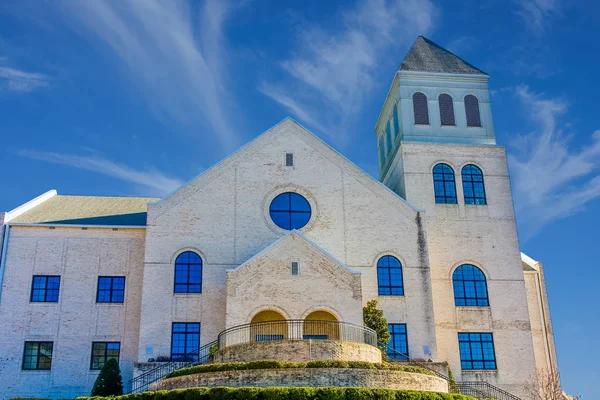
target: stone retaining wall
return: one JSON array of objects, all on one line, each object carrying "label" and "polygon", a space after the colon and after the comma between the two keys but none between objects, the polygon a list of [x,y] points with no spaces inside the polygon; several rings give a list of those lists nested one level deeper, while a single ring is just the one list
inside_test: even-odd
[{"label": "stone retaining wall", "polygon": [[215,354],[215,362],[249,361],[258,360],[273,359],[285,361],[306,362],[313,360],[328,360],[361,361],[381,363],[381,351],[377,348],[363,343],[332,340],[285,340],[283,341],[269,341],[248,343],[226,347]]},{"label": "stone retaining wall", "polygon": [[214,387],[218,386],[237,387],[303,386],[320,387],[328,386],[341,387],[360,387],[442,392],[448,392],[448,386],[446,381],[438,377],[423,374],[389,370],[354,369],[346,368],[291,368],[289,369],[271,369],[213,372],[196,374],[164,379],[150,385],[150,391],[198,387]]}]

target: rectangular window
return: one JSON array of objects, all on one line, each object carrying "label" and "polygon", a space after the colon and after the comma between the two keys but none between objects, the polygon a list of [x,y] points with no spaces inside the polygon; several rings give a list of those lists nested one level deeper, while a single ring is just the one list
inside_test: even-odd
[{"label": "rectangular window", "polygon": [[394,323],[390,323],[388,326],[390,333],[390,339],[388,343],[388,349],[387,354],[390,360],[408,360],[408,350],[407,331],[406,324]]},{"label": "rectangular window", "polygon": [[291,272],[292,276],[298,276],[299,274],[299,266],[298,262],[292,262],[291,265]]},{"label": "rectangular window", "polygon": [[32,302],[58,302],[60,282],[60,276],[46,276],[39,275],[33,276],[30,300]]},{"label": "rectangular window", "polygon": [[328,335],[303,335],[303,339],[306,340],[328,340]]},{"label": "rectangular window", "polygon": [[92,342],[92,350],[91,363],[90,370],[99,370],[103,367],[105,362],[110,359],[114,359],[119,363],[120,351],[120,342]]},{"label": "rectangular window", "polygon": [[286,153],[285,157],[286,161],[286,166],[289,167],[293,167],[294,165],[294,160],[293,153]]},{"label": "rectangular window", "polygon": [[125,277],[102,277],[102,276],[98,278],[97,299],[97,303],[124,303]]},{"label": "rectangular window", "polygon": [[393,119],[394,133],[396,137],[398,136],[399,132],[399,120],[398,116],[397,103],[395,103],[393,109]]},{"label": "rectangular window", "polygon": [[199,349],[200,341],[200,323],[172,323],[171,361],[198,361],[198,355],[197,350]]},{"label": "rectangular window", "polygon": [[22,369],[25,370],[50,370],[51,368],[53,346],[53,342],[25,342]]},{"label": "rectangular window", "polygon": [[495,355],[492,333],[458,333],[461,363],[461,368],[464,370],[493,370],[497,369]]},{"label": "rectangular window", "polygon": [[385,159],[385,154],[384,139],[382,135],[379,140],[379,157],[380,165],[384,165]]},{"label": "rectangular window", "polygon": [[391,130],[390,124],[390,120],[387,121],[386,130],[386,140],[387,152],[389,152],[392,150],[393,144]]},{"label": "rectangular window", "polygon": [[282,335],[256,335],[256,340],[257,342],[264,341],[274,341],[283,340],[284,336]]}]

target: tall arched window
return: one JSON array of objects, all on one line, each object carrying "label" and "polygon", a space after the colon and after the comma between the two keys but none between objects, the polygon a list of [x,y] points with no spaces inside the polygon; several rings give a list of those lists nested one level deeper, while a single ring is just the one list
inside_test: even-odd
[{"label": "tall arched window", "polygon": [[456,204],[457,200],[455,184],[455,178],[453,169],[447,164],[440,163],[435,166],[433,170],[433,174],[435,198],[435,202],[439,204]]},{"label": "tall arched window", "polygon": [[489,302],[485,275],[483,273],[478,267],[470,264],[463,264],[456,269],[453,274],[453,280],[455,303],[456,306],[489,306]]},{"label": "tall arched window", "polygon": [[479,109],[478,100],[474,95],[467,95],[464,99],[465,110],[467,123],[467,127],[481,127],[480,113]]},{"label": "tall arched window", "polygon": [[392,256],[387,255],[380,258],[377,263],[378,287],[378,295],[404,295],[402,271],[402,267],[398,259]]},{"label": "tall arched window", "polygon": [[439,96],[438,103],[439,101],[440,118],[442,126],[455,126],[455,121],[453,103],[453,98],[448,94],[444,93]]},{"label": "tall arched window", "polygon": [[465,204],[486,205],[486,197],[482,170],[475,165],[469,164],[462,168],[462,180]]},{"label": "tall arched window", "polygon": [[202,289],[202,260],[200,256],[194,252],[187,251],[180,254],[175,261],[175,278],[174,293],[201,293]]},{"label": "tall arched window", "polygon": [[428,106],[427,101],[427,97],[424,93],[418,92],[413,95],[413,106],[415,125],[429,125]]}]

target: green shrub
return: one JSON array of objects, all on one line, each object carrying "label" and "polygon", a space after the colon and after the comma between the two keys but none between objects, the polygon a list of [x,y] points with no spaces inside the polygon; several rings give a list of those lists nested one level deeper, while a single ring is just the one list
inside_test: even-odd
[{"label": "green shrub", "polygon": [[118,363],[116,359],[108,359],[104,364],[92,388],[92,396],[114,396],[123,395],[123,390],[122,379]]},{"label": "green shrub", "polygon": [[[245,387],[239,388],[217,387],[215,388],[197,388],[168,390],[153,392],[147,392],[122,396],[110,397],[110,400],[474,400],[473,398],[459,394],[395,390],[387,389],[353,388],[325,387],[273,387],[261,388]],[[109,398],[99,397],[81,397],[76,400],[103,400]]]},{"label": "green shrub", "polygon": [[164,377],[169,378],[194,374],[227,371],[269,369],[296,368],[342,368],[365,369],[375,369],[400,371],[430,375],[436,375],[433,371],[420,367],[400,364],[384,363],[379,364],[359,361],[323,360],[316,360],[308,362],[290,362],[275,360],[262,360],[258,361],[205,364],[181,369],[172,372]]}]

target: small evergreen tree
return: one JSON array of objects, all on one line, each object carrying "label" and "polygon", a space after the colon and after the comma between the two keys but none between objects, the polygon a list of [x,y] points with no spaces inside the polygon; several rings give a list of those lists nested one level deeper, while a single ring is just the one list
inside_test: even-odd
[{"label": "small evergreen tree", "polygon": [[460,389],[451,369],[449,365],[448,367],[448,378],[449,392],[452,393],[460,393]]},{"label": "small evergreen tree", "polygon": [[115,396],[123,394],[122,378],[119,366],[117,360],[111,358],[106,361],[103,366],[94,384],[91,395],[94,396]]},{"label": "small evergreen tree", "polygon": [[[377,308],[377,300],[370,300],[363,309],[363,322],[365,326],[374,330],[377,334],[377,338],[378,342],[385,345],[390,341],[390,334],[387,321],[383,316],[383,311]],[[379,346],[385,359],[386,358],[385,347],[379,344]]]}]

